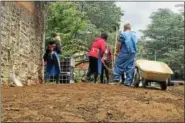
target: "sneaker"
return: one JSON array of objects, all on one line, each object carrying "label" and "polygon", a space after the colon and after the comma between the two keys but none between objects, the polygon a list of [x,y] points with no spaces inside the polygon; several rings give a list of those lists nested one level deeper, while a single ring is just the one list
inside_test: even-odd
[{"label": "sneaker", "polygon": [[121,80],[120,85],[124,85],[126,83],[122,81]]},{"label": "sneaker", "polygon": [[81,81],[84,82],[85,82],[85,78],[82,78]]},{"label": "sneaker", "polygon": [[119,80],[113,80],[113,81],[108,83],[108,84],[115,85],[119,84]]},{"label": "sneaker", "polygon": [[124,86],[132,86],[130,84],[124,83]]},{"label": "sneaker", "polygon": [[83,82],[87,82],[87,77],[85,76],[83,77],[82,77],[81,81]]}]

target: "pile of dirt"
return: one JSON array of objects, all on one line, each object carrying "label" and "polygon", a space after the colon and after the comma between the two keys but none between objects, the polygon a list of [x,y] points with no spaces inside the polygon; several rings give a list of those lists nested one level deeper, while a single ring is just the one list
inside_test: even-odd
[{"label": "pile of dirt", "polygon": [[76,83],[78,84],[64,85],[58,85],[52,84],[32,86],[20,87],[14,87],[2,86],[2,121],[33,122],[75,122],[84,122],[82,121],[91,122],[132,122],[136,121],[141,122],[184,122],[184,86],[169,87],[167,91],[163,91],[156,89],[131,88],[117,85],[96,84],[86,83]]}]

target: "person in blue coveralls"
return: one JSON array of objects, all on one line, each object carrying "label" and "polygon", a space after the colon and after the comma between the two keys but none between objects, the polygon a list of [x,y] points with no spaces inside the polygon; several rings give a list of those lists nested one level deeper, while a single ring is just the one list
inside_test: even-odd
[{"label": "person in blue coveralls", "polygon": [[124,25],[124,31],[120,33],[120,34],[117,47],[117,58],[115,62],[114,69],[113,85],[114,84],[120,83],[119,82],[121,78],[124,79],[124,74],[126,74],[126,78],[124,83],[123,80],[121,84],[124,84],[126,86],[131,86],[134,77],[135,67],[135,58],[137,50],[137,45],[136,47],[137,42],[137,38],[135,32],[132,32],[131,29],[131,24],[128,23]]}]

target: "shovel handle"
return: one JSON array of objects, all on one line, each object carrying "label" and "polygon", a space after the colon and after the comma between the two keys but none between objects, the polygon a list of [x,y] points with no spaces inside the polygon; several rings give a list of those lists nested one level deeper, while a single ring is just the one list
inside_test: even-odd
[{"label": "shovel handle", "polygon": [[108,68],[108,66],[104,63],[103,59],[102,62],[104,66],[108,71],[112,72],[112,70]]}]

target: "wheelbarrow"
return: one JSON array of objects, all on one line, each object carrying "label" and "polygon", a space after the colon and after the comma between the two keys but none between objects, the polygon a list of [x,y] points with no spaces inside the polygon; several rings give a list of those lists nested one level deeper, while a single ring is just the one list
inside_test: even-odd
[{"label": "wheelbarrow", "polygon": [[136,60],[135,65],[135,72],[134,81],[133,83],[135,87],[139,87],[140,81],[142,85],[145,88],[147,86],[149,82],[152,83],[150,82],[155,82],[159,83],[162,90],[166,90],[172,74],[173,74],[173,72],[169,67],[168,65],[162,62],[147,60]]}]

